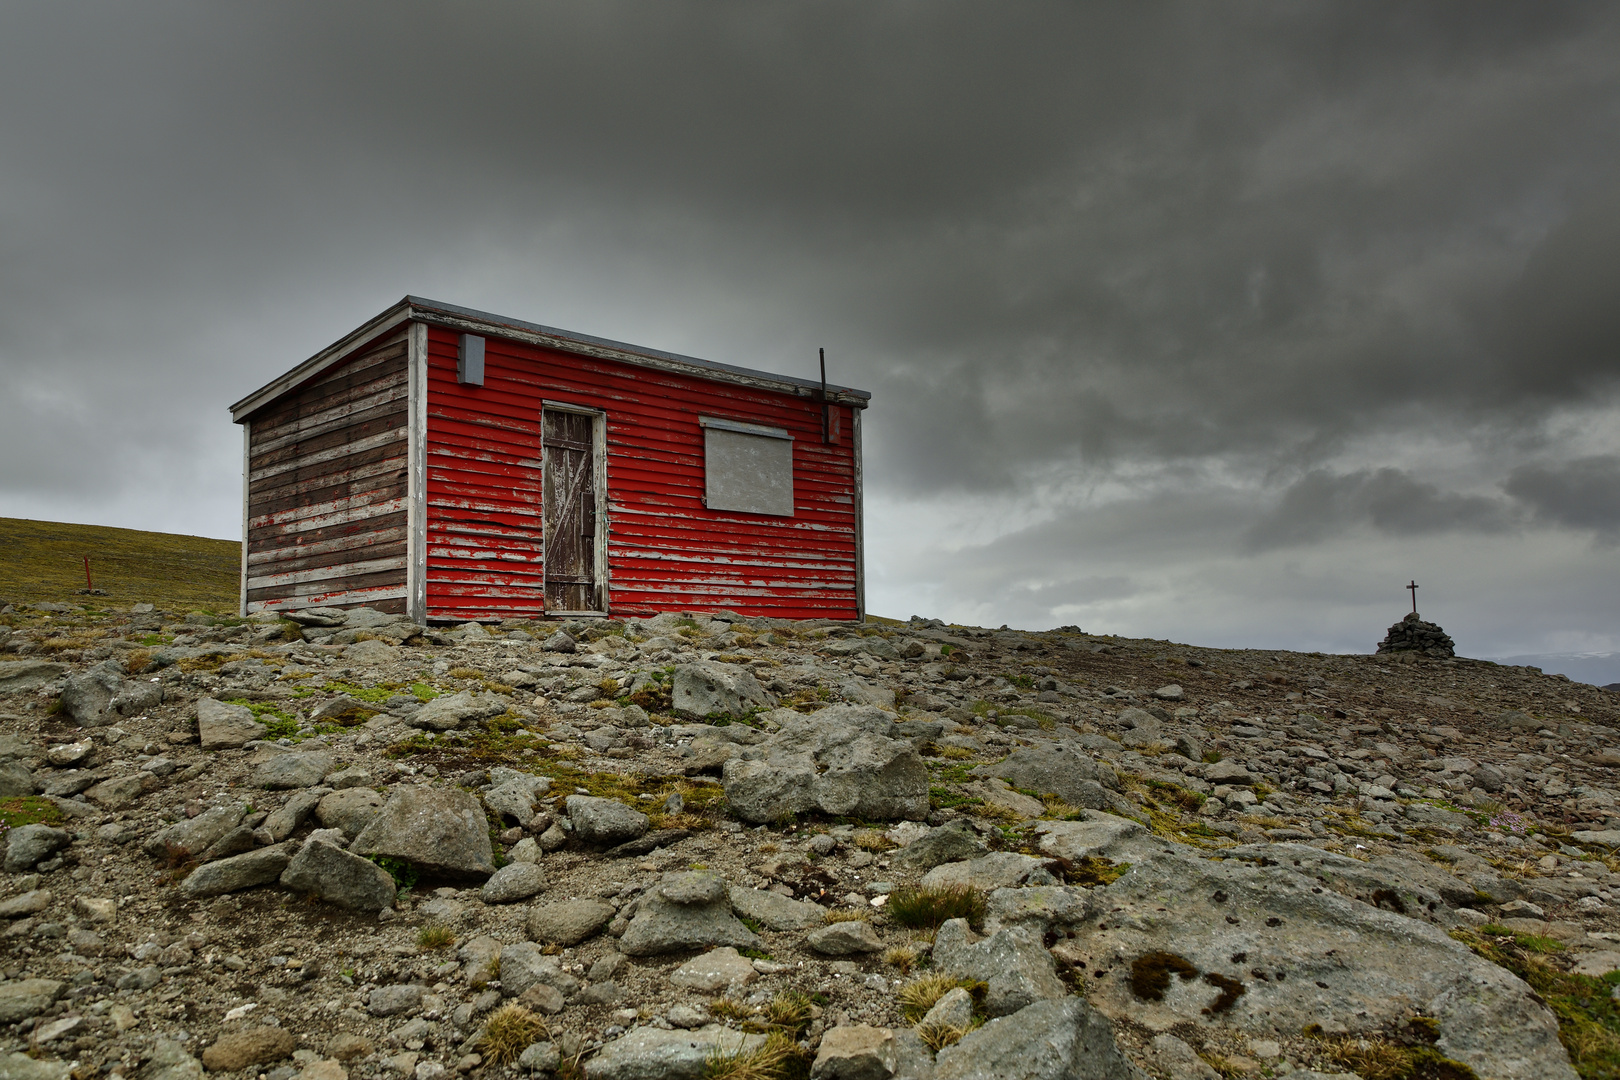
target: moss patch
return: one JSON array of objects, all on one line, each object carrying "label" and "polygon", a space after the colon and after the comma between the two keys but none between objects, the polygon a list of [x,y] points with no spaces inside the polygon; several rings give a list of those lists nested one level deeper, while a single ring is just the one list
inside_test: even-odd
[{"label": "moss patch", "polygon": [[35,796],[0,799],[0,834],[13,828],[34,824],[59,825],[63,820],[63,815],[49,799]]},{"label": "moss patch", "polygon": [[1547,939],[1507,931],[1501,935],[1490,932],[1506,928],[1486,925],[1478,930],[1455,930],[1450,935],[1478,954],[1520,977],[1539,995],[1558,1018],[1559,1035],[1578,1074],[1587,1080],[1620,1076],[1620,1004],[1609,995],[1620,982],[1620,971],[1597,978],[1566,972],[1548,959]]}]

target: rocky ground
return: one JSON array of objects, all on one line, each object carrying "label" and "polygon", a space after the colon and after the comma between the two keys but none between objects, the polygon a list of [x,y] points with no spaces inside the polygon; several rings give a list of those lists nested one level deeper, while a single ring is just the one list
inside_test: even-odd
[{"label": "rocky ground", "polygon": [[1038,634],[913,622],[849,625],[701,616],[420,629],[365,609],[246,620],[43,604],[0,608],[0,845],[0,1078],[197,1078],[205,1072],[276,1080],[557,1074],[614,1080],[648,1077],[1196,1077],[1357,1072],[1364,1076],[1562,1077],[1614,1075],[1620,1035],[1611,989],[1620,979],[1616,695],[1530,669],[1404,653],[1358,656],[1219,650],[1089,635],[1072,626]]}]

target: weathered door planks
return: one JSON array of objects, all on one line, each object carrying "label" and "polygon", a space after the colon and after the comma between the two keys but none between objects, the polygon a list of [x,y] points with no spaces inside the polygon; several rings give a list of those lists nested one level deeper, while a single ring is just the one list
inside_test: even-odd
[{"label": "weathered door planks", "polygon": [[593,416],[547,408],[542,413],[544,557],[545,601],[547,611],[583,612],[599,610],[595,552],[597,531]]}]

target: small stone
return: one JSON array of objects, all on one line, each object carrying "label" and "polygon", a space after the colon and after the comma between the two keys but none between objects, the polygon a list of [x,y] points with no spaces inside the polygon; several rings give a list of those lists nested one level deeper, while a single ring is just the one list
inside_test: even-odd
[{"label": "small stone", "polygon": [[858,920],[851,920],[834,923],[809,933],[806,937],[806,942],[813,950],[824,955],[843,956],[882,951],[883,945],[870,923]]},{"label": "small stone", "polygon": [[11,829],[7,837],[4,870],[9,873],[22,873],[49,857],[72,841],[72,833],[41,824],[30,824]]},{"label": "small stone", "polygon": [[423,987],[411,984],[395,984],[376,988],[370,994],[367,1000],[367,1010],[372,1016],[385,1017],[415,1011],[421,1008],[425,991]]},{"label": "small stone", "polygon": [[918,1028],[945,1027],[968,1028],[972,1023],[973,1000],[971,994],[958,986],[948,992],[935,1003],[918,1023]]},{"label": "small stone", "polygon": [[518,1003],[534,1012],[549,1015],[554,1015],[562,1011],[565,1006],[565,996],[556,988],[544,983],[535,983],[524,990],[518,997]]},{"label": "small stone", "polygon": [[206,750],[236,749],[253,740],[262,739],[267,730],[265,726],[254,719],[252,711],[244,706],[229,705],[212,698],[203,698],[198,701],[197,714],[201,749]]},{"label": "small stone", "polygon": [[67,990],[67,984],[56,980],[33,978],[4,983],[0,983],[0,1023],[14,1023],[34,1017],[47,1008]]},{"label": "small stone", "polygon": [[49,890],[32,890],[0,903],[0,918],[16,918],[40,913],[49,907],[54,896]]},{"label": "small stone", "polygon": [[1537,905],[1525,900],[1513,900],[1501,906],[1500,911],[1503,916],[1511,918],[1529,918],[1539,920],[1545,920],[1545,911]]},{"label": "small stone", "polygon": [[615,800],[576,795],[567,797],[566,805],[569,818],[574,827],[574,834],[580,842],[591,846],[602,847],[616,845],[636,838],[647,832],[651,822],[647,816]]},{"label": "small stone", "polygon": [[862,1024],[836,1026],[824,1034],[811,1071],[811,1080],[884,1080],[895,1073],[898,1064],[893,1031]]},{"label": "small stone", "polygon": [[518,1064],[520,1068],[532,1072],[544,1072],[555,1071],[561,1063],[560,1051],[554,1043],[546,1041],[529,1044],[519,1057]]},{"label": "small stone", "polygon": [[673,985],[709,993],[744,986],[759,976],[749,960],[729,946],[714,949],[683,964],[668,977]]},{"label": "small stone", "polygon": [[260,1027],[239,1032],[224,1034],[202,1053],[203,1065],[211,1071],[237,1071],[252,1065],[266,1064],[290,1056],[297,1047],[297,1040],[292,1033],[276,1027]]},{"label": "small stone", "polygon": [[249,781],[253,786],[270,789],[308,788],[320,783],[326,774],[331,771],[335,760],[331,752],[307,750],[276,755],[258,766]]},{"label": "small stone", "polygon": [[110,923],[116,920],[117,912],[117,905],[115,900],[108,898],[98,898],[83,896],[76,896],[74,902],[74,911],[89,921],[99,923]]},{"label": "small stone", "polygon": [[570,900],[541,905],[532,909],[527,922],[527,931],[532,940],[572,947],[597,934],[612,921],[616,911],[610,906],[595,900]]},{"label": "small stone", "polygon": [[496,871],[482,887],[480,897],[486,903],[499,905],[529,898],[544,890],[546,886],[546,874],[535,862],[512,862]]},{"label": "small stone", "polygon": [[701,1027],[711,1022],[712,1017],[706,1010],[683,1004],[672,1007],[665,1016],[673,1028],[688,1029]]},{"label": "small stone", "polygon": [[1177,684],[1169,684],[1153,691],[1153,697],[1167,701],[1180,701],[1184,699],[1185,693],[1182,687]]},{"label": "small stone", "polygon": [[330,1057],[339,1061],[349,1061],[368,1056],[373,1052],[374,1047],[371,1040],[362,1035],[345,1032],[334,1036],[328,1044],[327,1052]]}]

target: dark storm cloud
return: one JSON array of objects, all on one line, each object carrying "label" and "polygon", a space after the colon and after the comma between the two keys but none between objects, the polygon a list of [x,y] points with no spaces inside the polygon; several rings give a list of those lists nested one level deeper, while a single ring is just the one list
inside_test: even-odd
[{"label": "dark storm cloud", "polygon": [[[0,510],[74,501],[83,517],[123,500],[148,528],[187,512],[235,531],[239,442],[222,409],[408,292],[747,366],[807,374],[826,345],[834,379],[876,391],[867,427],[873,518],[908,501],[955,500],[964,512],[1071,522],[1102,498],[1127,550],[1180,566],[1208,550],[1294,553],[1361,525],[1387,537],[1512,536],[1517,522],[1588,531],[1602,492],[1569,500],[1537,492],[1602,488],[1570,461],[1614,452],[1608,443],[1570,451],[1552,432],[1564,412],[1620,406],[1614,290],[1620,255],[1620,8],[1578,3],[1143,3],[1126,5],[917,3],[217,4],[154,1],[143,5],[12,4],[0,18]],[[1009,564],[971,568],[940,553],[935,575],[994,593],[1022,572],[1032,611],[1096,589],[1146,588],[1139,566],[1090,573],[1055,534],[1033,525],[1032,540],[956,551]],[[1228,493],[1179,526],[1168,522],[1201,483]],[[1451,455],[1446,479],[1402,453],[1420,440]],[[1520,481],[1527,460],[1555,479]]]},{"label": "dark storm cloud", "polygon": [[1343,530],[1367,524],[1391,535],[1418,535],[1452,531],[1482,533],[1502,532],[1516,525],[1514,508],[1504,499],[1442,491],[1437,485],[1421,482],[1399,469],[1385,468],[1335,476],[1324,470],[1312,470],[1286,490],[1277,505],[1249,530],[1247,538],[1251,549],[1260,551],[1317,541]]},{"label": "dark storm cloud", "polygon": [[1602,455],[1550,465],[1528,465],[1515,469],[1504,486],[1507,492],[1533,508],[1538,519],[1548,524],[1594,530],[1610,544],[1620,540],[1620,456]]}]

